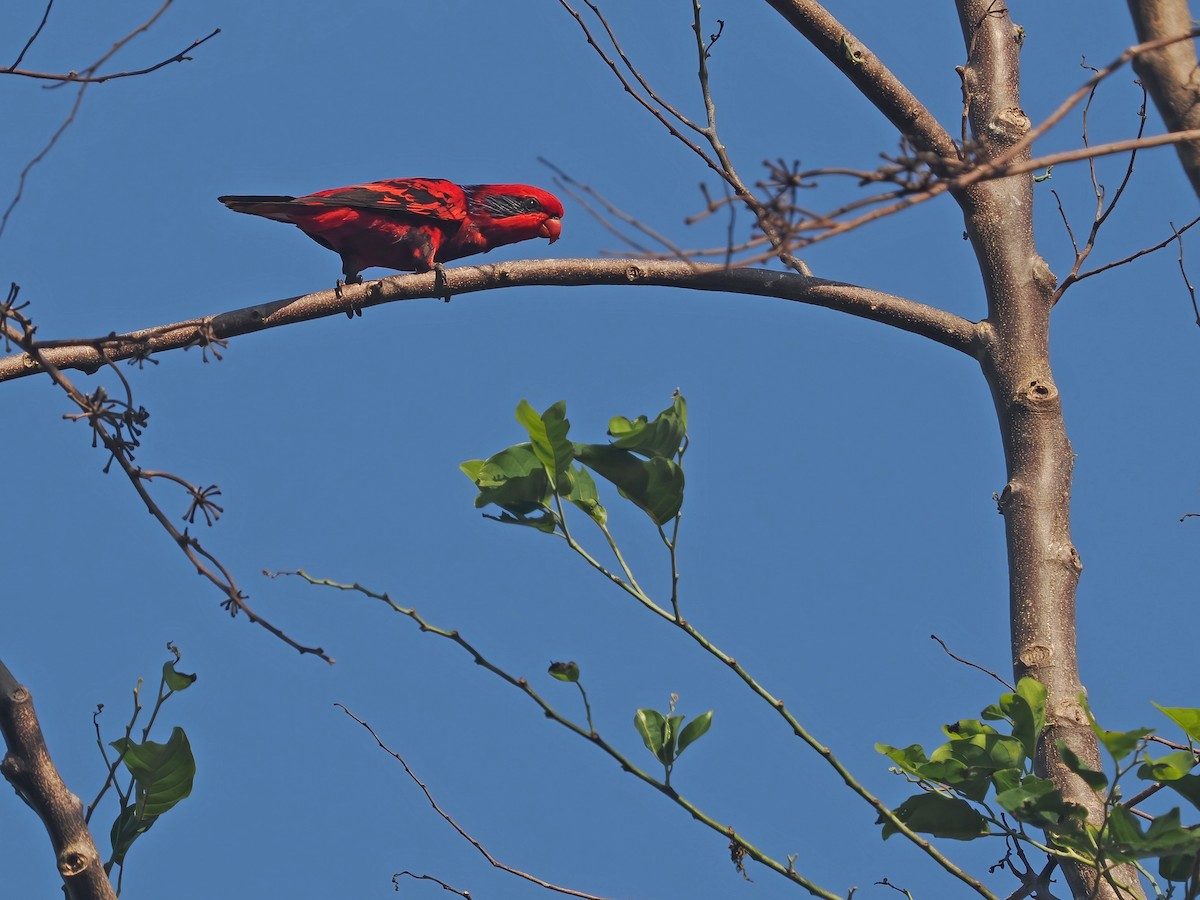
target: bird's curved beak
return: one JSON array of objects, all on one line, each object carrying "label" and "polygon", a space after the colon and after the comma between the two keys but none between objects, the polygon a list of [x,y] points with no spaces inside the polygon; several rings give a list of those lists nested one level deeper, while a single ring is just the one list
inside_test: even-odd
[{"label": "bird's curved beak", "polygon": [[560,218],[552,217],[543,222],[539,231],[539,236],[547,238],[551,244],[558,240],[561,234],[562,225]]}]

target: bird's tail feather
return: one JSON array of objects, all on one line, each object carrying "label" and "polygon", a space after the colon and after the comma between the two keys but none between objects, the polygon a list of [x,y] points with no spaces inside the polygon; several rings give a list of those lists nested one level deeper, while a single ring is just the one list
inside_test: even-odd
[{"label": "bird's tail feather", "polygon": [[289,221],[289,213],[293,210],[288,207],[296,198],[291,196],[283,195],[227,195],[218,197],[218,201],[234,211],[285,221]]}]

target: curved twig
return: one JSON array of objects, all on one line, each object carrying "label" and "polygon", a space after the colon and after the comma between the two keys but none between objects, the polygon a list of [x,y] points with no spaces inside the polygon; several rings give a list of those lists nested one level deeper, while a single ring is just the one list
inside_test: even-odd
[{"label": "curved twig", "polygon": [[[551,891],[583,900],[606,900],[606,898],[553,884],[535,876],[512,867],[496,859],[480,842],[460,826],[456,820],[441,808],[426,785],[413,771],[405,759],[382,740],[370,724],[357,716],[341,703],[335,703],[345,714],[364,728],[376,742],[380,748],[399,762],[408,776],[420,789],[435,812],[465,840],[478,850],[492,866]],[[407,873],[412,877],[436,881],[448,890],[454,890],[438,879],[423,875],[414,875]],[[454,891],[462,896],[470,896],[465,892]]]}]

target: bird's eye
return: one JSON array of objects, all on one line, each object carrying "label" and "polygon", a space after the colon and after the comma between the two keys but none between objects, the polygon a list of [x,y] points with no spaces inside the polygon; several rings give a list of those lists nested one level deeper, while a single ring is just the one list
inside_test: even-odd
[{"label": "bird's eye", "polygon": [[526,197],[523,201],[524,208],[531,211],[540,209],[540,203],[535,197]]}]

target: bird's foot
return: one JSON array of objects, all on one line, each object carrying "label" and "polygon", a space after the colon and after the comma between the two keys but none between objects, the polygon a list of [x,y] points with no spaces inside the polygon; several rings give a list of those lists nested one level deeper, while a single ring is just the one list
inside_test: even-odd
[{"label": "bird's foot", "polygon": [[449,303],[451,299],[452,294],[449,288],[447,275],[445,270],[441,263],[434,263],[432,269],[435,274],[435,284],[436,296],[441,297],[445,303]]},{"label": "bird's foot", "polygon": [[[359,285],[364,282],[360,274],[350,275],[348,274],[345,279],[338,279],[335,285],[335,294],[338,299],[343,299],[342,288],[349,285]],[[352,305],[346,312],[347,317],[352,319],[356,315],[362,317],[362,310],[354,305]]]}]

